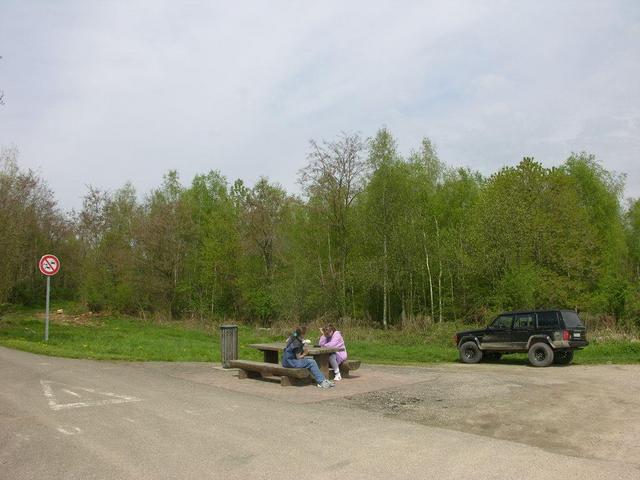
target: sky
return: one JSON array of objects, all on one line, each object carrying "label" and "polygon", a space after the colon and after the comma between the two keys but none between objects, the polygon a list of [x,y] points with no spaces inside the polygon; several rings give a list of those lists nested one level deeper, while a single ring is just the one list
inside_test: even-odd
[{"label": "sky", "polygon": [[0,87],[6,103],[0,106],[0,147],[17,147],[19,167],[36,170],[54,192],[62,210],[79,208],[89,185],[112,191],[131,181],[141,196],[160,185],[164,174],[175,168],[186,186],[196,174],[217,169],[231,181],[240,178],[250,185],[264,175],[293,193],[299,193],[298,171],[306,165],[310,139],[334,141],[343,132],[372,136],[385,125],[396,138],[401,153],[407,155],[427,136],[436,146],[441,160],[451,167],[467,167],[488,175],[529,155],[548,167],[561,164],[573,152],[592,152],[607,170],[627,174],[625,196],[640,197],[640,1],[329,1],[317,2],[283,1],[56,1],[0,0]]}]

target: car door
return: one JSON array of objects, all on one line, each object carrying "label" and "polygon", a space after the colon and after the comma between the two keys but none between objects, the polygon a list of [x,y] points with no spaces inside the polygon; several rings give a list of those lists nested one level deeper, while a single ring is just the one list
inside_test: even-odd
[{"label": "car door", "polygon": [[[547,337],[554,339],[560,339],[562,329],[559,322],[559,316],[557,311],[545,311],[537,313],[537,324],[536,335]],[[559,334],[560,338],[556,338]]]},{"label": "car door", "polygon": [[535,319],[536,321],[535,313],[530,312],[526,313],[521,313],[515,314],[513,325],[513,334],[512,339],[514,347],[520,350],[526,350],[528,341],[535,330]]},{"label": "car door", "polygon": [[513,314],[502,314],[495,319],[487,328],[481,342],[481,345],[484,350],[509,350],[510,341],[512,330]]}]

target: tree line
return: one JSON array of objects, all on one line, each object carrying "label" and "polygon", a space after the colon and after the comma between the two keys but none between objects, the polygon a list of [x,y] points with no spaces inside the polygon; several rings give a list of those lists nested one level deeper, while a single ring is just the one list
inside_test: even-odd
[{"label": "tree line", "polygon": [[485,177],[467,168],[451,168],[443,163],[427,137],[409,155],[402,155],[392,134],[384,127],[371,139],[344,133],[331,141],[310,141],[306,165],[299,173],[302,195],[293,195],[264,177],[251,187],[239,179],[231,183],[218,171],[196,175],[188,186],[182,184],[175,170],[166,174],[162,184],[140,200],[132,184],[111,192],[89,187],[80,210],[62,214],[49,187],[34,172],[18,167],[18,150],[4,147],[0,154],[0,252],[0,304],[41,304],[44,284],[35,264],[42,253],[56,253],[64,266],[54,282],[56,297],[83,301],[91,310],[111,310],[143,316],[156,313],[177,317],[236,318],[267,325],[276,320],[302,321],[320,317],[335,319],[352,318],[383,327],[483,317],[496,310],[553,307],[567,307],[614,316],[617,320],[637,322],[640,312],[640,201],[623,201],[624,177],[605,170],[592,154],[572,154],[560,167],[546,168],[530,157]]}]

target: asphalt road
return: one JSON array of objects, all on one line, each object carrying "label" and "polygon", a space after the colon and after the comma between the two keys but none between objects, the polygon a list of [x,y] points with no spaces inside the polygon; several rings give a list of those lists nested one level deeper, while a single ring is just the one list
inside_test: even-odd
[{"label": "asphalt road", "polygon": [[117,363],[53,358],[0,348],[0,479],[223,479],[325,478],[362,479],[392,478],[483,479],[640,479],[640,469],[637,464],[559,454],[526,444],[426,425],[341,404],[351,402],[344,396],[365,395],[395,385],[424,383],[435,370],[425,369],[425,376],[403,374],[402,370],[364,369],[361,376],[326,392],[312,386],[284,388],[265,381],[239,379],[208,364],[178,363]]}]

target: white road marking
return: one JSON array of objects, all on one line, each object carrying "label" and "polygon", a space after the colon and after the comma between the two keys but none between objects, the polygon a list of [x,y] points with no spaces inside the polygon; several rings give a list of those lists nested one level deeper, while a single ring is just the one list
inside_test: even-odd
[{"label": "white road marking", "polygon": [[[94,400],[79,402],[62,404],[57,402],[56,397],[53,391],[51,384],[56,382],[41,380],[40,382],[42,386],[44,395],[47,398],[49,407],[55,411],[67,409],[95,406],[101,406],[113,404],[118,404],[141,401],[141,399],[133,396],[121,395],[109,392],[98,391],[94,389],[79,387],[72,387],[76,390],[81,390],[95,395],[110,398],[99,400]],[[79,397],[80,395],[63,388],[63,391],[74,394]]]},{"label": "white road marking", "polygon": [[57,430],[61,433],[65,434],[66,435],[74,435],[79,433],[83,433],[81,429],[77,427],[73,427],[73,431],[70,431],[61,427],[57,427]]},{"label": "white road marking", "polygon": [[45,382],[41,379],[41,384],[43,388],[45,397],[48,399],[49,406],[52,408],[55,406],[56,402],[55,402],[53,393],[50,385],[49,382]]},{"label": "white road marking", "polygon": [[136,423],[135,420],[132,419],[127,417],[123,417],[123,419],[131,423]]},{"label": "white road marking", "polygon": [[76,397],[80,397],[80,395],[70,390],[66,389],[63,388],[62,391],[65,391],[63,392],[67,393]]}]

